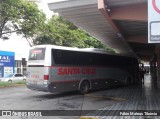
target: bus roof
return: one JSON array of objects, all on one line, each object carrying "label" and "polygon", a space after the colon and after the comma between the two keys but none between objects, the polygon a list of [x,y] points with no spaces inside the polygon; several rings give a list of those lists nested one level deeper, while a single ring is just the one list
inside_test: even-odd
[{"label": "bus roof", "polygon": [[[31,49],[38,48],[48,48],[46,47],[53,49],[57,49],[66,50],[73,51],[84,52],[97,53],[104,54],[113,55],[120,56],[124,56],[124,55],[119,54],[111,52],[108,51],[108,52],[102,49],[94,48],[84,48],[70,47],[63,46],[51,45],[35,45],[37,46],[32,46]],[[132,56],[126,56],[127,57],[134,57]]]}]

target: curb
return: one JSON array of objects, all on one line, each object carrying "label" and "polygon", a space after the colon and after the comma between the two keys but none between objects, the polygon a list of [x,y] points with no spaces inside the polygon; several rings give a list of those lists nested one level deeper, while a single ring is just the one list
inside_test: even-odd
[{"label": "curb", "polygon": [[0,88],[5,88],[12,87],[25,86],[27,85],[25,84],[16,84],[14,85],[4,86],[0,86]]}]

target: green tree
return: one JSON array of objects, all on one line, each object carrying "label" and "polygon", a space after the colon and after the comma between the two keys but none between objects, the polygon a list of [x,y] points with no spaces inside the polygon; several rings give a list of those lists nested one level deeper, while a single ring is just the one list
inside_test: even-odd
[{"label": "green tree", "polygon": [[29,2],[26,0],[0,0],[0,38],[5,39],[7,39],[10,34],[14,33],[21,34],[25,37],[27,38],[39,36],[37,35],[40,34],[41,30],[43,27],[46,18],[44,13],[39,10],[37,5],[34,3]]},{"label": "green tree", "polygon": [[48,21],[43,29],[42,34],[34,40],[34,44],[52,44],[66,46],[73,47],[77,47],[78,42],[80,42],[80,40],[76,39],[73,33],[74,29],[78,29],[74,26],[72,27],[70,22],[68,25],[67,21],[58,16],[55,16],[53,17]]},{"label": "green tree", "polygon": [[114,50],[108,47],[99,41],[95,38],[89,35],[89,34],[77,27],[72,23],[66,20],[59,16],[53,16],[46,24],[41,33],[35,40],[34,38],[34,44],[38,45],[39,44],[51,44],[65,46],[73,47],[86,48],[95,48],[104,49],[108,51],[114,52]]}]

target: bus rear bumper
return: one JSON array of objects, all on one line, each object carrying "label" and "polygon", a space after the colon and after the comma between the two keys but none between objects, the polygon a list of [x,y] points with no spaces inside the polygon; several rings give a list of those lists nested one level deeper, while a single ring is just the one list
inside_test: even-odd
[{"label": "bus rear bumper", "polygon": [[36,84],[27,84],[27,86],[29,89],[36,90],[40,91],[49,92],[48,84],[42,84],[44,85]]}]

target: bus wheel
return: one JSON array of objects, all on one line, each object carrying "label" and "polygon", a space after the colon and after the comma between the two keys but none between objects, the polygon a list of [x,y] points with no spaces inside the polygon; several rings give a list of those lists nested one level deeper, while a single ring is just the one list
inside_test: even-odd
[{"label": "bus wheel", "polygon": [[80,94],[82,94],[83,95],[88,93],[89,92],[89,88],[90,86],[88,81],[83,81],[80,86]]}]

